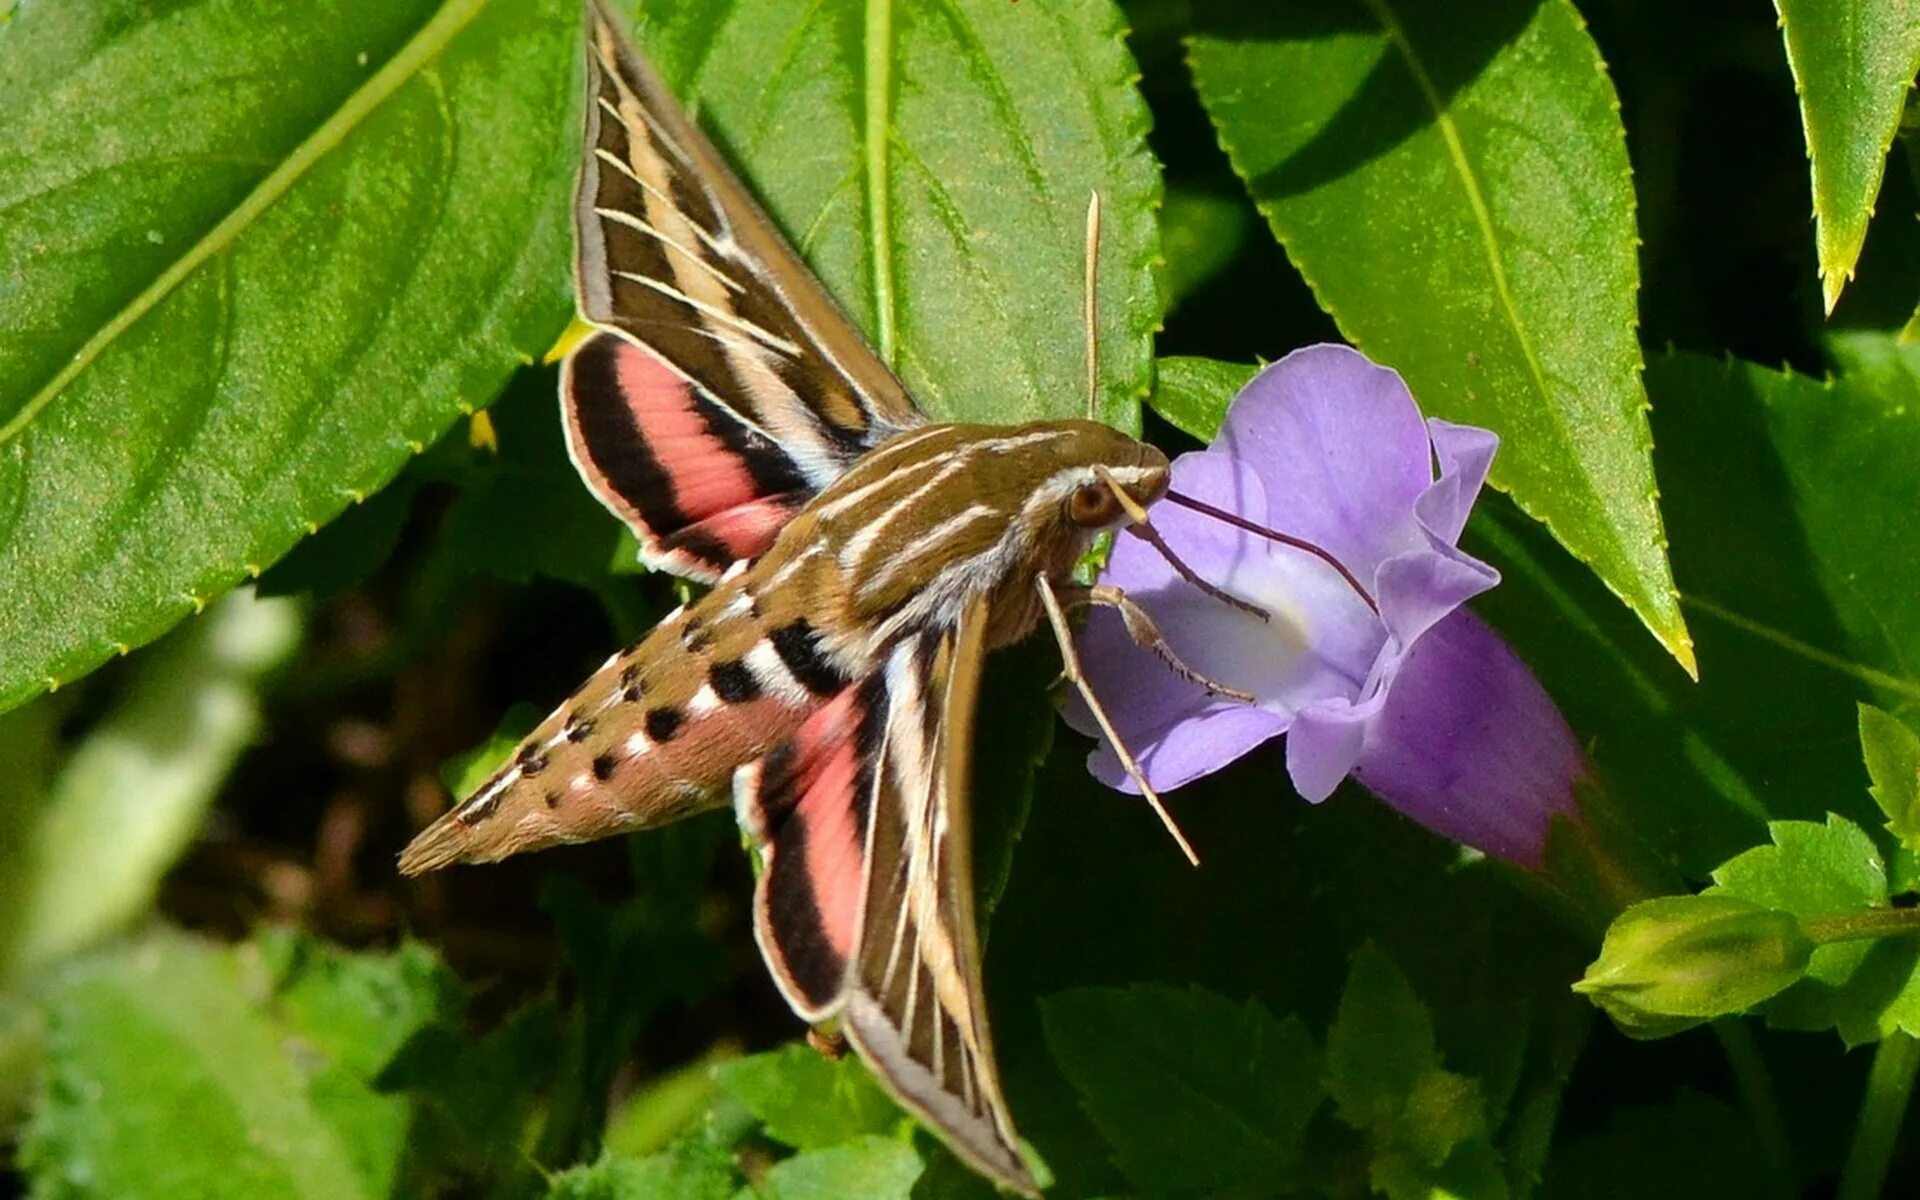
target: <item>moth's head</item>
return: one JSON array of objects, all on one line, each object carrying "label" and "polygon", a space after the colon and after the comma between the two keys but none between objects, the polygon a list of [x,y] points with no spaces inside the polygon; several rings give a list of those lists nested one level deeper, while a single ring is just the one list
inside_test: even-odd
[{"label": "moth's head", "polygon": [[1048,470],[1041,477],[1047,481],[1026,500],[1029,519],[1057,521],[1064,532],[1091,534],[1116,528],[1129,522],[1131,513],[1145,509],[1165,494],[1171,478],[1167,457],[1158,449],[1099,422],[1074,420],[1055,423],[1058,439],[1047,447]]}]

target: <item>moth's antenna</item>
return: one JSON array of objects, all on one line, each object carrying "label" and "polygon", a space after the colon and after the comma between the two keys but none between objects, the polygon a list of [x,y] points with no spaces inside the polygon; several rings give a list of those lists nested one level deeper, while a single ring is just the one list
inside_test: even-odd
[{"label": "moth's antenna", "polygon": [[1098,290],[1098,259],[1101,219],[1100,193],[1096,190],[1091,193],[1086,217],[1084,318],[1086,338],[1087,393],[1087,418],[1097,419],[1098,397],[1098,335],[1097,324]]},{"label": "moth's antenna", "polygon": [[1047,576],[1041,572],[1035,576],[1036,586],[1061,652],[1064,672],[1089,707],[1098,725],[1113,746],[1124,770],[1140,789],[1143,797],[1153,809],[1191,865],[1198,866],[1199,860],[1190,843],[1176,824],[1157,793],[1148,782],[1133,756],[1115,729],[1084,675],[1063,610]]}]

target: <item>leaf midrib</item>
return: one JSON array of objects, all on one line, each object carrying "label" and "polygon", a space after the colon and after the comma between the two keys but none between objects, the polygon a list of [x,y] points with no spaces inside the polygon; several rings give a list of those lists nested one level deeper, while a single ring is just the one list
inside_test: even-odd
[{"label": "leaf midrib", "polygon": [[1435,116],[1435,122],[1461,183],[1480,234],[1496,295],[1523,355],[1537,391],[1551,410],[1552,393],[1531,339],[1523,323],[1506,272],[1489,206],[1450,112],[1398,20],[1386,0],[1366,0]]},{"label": "leaf midrib", "polygon": [[344,142],[349,134],[442,52],[448,43],[485,8],[489,0],[444,0],[430,20],[372,75],[220,221],[95,332],[65,366],[0,427],[0,448],[17,438],[45,408],[123,334],[208,261],[225,250],[324,157]]},{"label": "leaf midrib", "polygon": [[893,365],[896,355],[895,334],[896,320],[888,154],[892,130],[892,95],[893,23],[892,0],[868,0],[865,13],[863,92],[863,159],[867,176],[867,217],[874,296],[876,349],[883,361]]}]

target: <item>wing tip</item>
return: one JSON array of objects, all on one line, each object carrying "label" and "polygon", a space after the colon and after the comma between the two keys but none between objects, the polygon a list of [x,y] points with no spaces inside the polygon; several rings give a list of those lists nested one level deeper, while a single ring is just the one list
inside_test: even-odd
[{"label": "wing tip", "polygon": [[[863,991],[855,991],[848,997],[842,1013],[842,1030],[885,1089],[958,1157],[1004,1190],[1026,1197],[1039,1198],[1040,1186],[1021,1152],[1002,1098],[994,1086],[987,1120],[969,1115],[969,1121],[941,1117],[920,1093],[926,1088],[902,1077],[901,1065],[926,1073],[920,1063],[885,1052],[869,1034],[869,1026],[889,1034],[895,1031],[875,999]],[[949,1095],[935,1085],[932,1089],[937,1096]]]},{"label": "wing tip", "polygon": [[398,870],[402,876],[413,877],[467,860],[471,851],[470,838],[467,830],[450,811],[415,837],[402,851],[398,860]]}]

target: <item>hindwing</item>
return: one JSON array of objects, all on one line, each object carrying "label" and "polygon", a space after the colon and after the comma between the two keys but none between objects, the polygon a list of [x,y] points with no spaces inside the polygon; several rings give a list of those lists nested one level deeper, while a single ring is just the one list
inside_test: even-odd
[{"label": "hindwing", "polygon": [[786,519],[865,451],[922,420],[903,387],[821,286],[598,0],[591,0],[589,14],[584,152],[576,197],[576,278],[580,313],[598,331],[575,347],[563,368],[562,391],[570,448],[590,488],[636,531],[651,562],[694,578],[712,580],[735,561],[763,552]]}]

